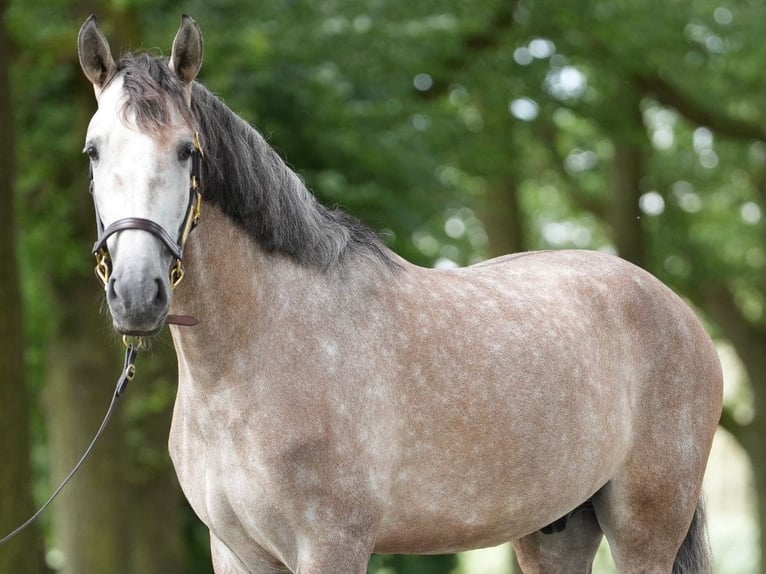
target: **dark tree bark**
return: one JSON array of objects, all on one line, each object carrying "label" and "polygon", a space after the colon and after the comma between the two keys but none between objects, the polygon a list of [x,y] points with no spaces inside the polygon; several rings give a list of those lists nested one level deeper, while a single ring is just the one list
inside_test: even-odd
[{"label": "dark tree bark", "polygon": [[617,252],[621,257],[639,266],[646,268],[644,231],[641,222],[642,213],[639,207],[639,200],[641,196],[641,179],[644,174],[646,150],[649,146],[642,120],[640,108],[641,94],[629,83],[619,92],[617,99],[623,103],[620,117],[602,119],[602,125],[611,137],[614,150],[610,178],[610,198],[607,222],[613,231],[613,238]]},{"label": "dark tree bark", "polygon": [[[119,356],[104,348],[104,340],[96,341],[84,335],[84,332],[103,333],[104,326],[94,303],[93,291],[81,283],[77,292],[67,299],[67,314],[77,316],[77,326],[70,315],[63,324],[71,335],[50,344],[48,354],[49,366],[47,380],[48,418],[53,482],[58,482],[67,474],[93,436],[105,412],[113,390],[112,383],[120,370]],[[130,549],[127,521],[131,508],[124,489],[125,455],[117,416],[101,439],[88,461],[59,497],[54,508],[54,522],[57,546],[63,551],[66,566],[60,571],[65,574],[100,571],[127,574],[128,553]]]},{"label": "dark tree bark", "polygon": [[[699,305],[721,330],[726,338],[731,342],[742,362],[752,389],[755,407],[753,419],[746,424],[740,423],[725,409],[721,421],[722,427],[729,431],[745,450],[749,457],[758,495],[757,516],[762,529],[766,521],[766,443],[763,439],[766,434],[766,387],[763,383],[766,379],[766,329],[751,323],[739,309],[730,290],[725,285],[716,285],[697,290],[692,295],[695,304]],[[759,541],[759,546],[762,557],[766,557],[766,536],[762,531]]]},{"label": "dark tree bark", "polygon": [[519,192],[516,178],[511,174],[494,178],[489,184],[479,214],[488,237],[490,256],[494,257],[506,254],[525,251],[527,247],[523,226],[523,220],[519,198]]},{"label": "dark tree bark", "polygon": [[[0,0],[0,127],[0,216],[0,310],[0,432],[0,452],[3,460],[0,466],[0,538],[14,529],[34,512],[30,457],[30,399],[25,383],[23,316],[16,248],[14,185],[14,122],[9,75],[9,41],[5,26],[6,0]],[[0,549],[0,572],[21,572],[33,574],[44,572],[43,543],[39,527],[34,525]]]},{"label": "dark tree bark", "polygon": [[640,181],[643,171],[643,151],[639,145],[629,141],[615,140],[611,179],[612,196],[611,201],[611,211],[609,215],[609,224],[613,231],[613,237],[618,254],[623,258],[642,267],[646,267],[643,230],[641,224],[641,212],[639,208],[639,201],[641,193]]}]

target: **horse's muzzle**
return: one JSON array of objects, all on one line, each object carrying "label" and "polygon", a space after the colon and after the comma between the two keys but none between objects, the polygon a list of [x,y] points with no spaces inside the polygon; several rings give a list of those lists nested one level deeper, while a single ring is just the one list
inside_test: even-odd
[{"label": "horse's muzzle", "polygon": [[169,284],[162,278],[130,280],[120,279],[119,273],[115,273],[109,280],[107,287],[107,301],[112,317],[114,329],[123,335],[144,336],[157,334],[163,327],[169,310]]}]

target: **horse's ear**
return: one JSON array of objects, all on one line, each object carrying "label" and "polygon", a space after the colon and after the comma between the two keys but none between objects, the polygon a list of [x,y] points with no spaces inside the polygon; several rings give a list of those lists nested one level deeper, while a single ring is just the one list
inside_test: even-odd
[{"label": "horse's ear", "polygon": [[102,88],[109,76],[115,65],[107,39],[97,25],[95,16],[91,15],[81,26],[78,36],[78,51],[80,64],[85,75],[94,85],[98,89]]},{"label": "horse's ear", "polygon": [[170,67],[184,84],[189,85],[196,77],[201,67],[203,58],[203,43],[201,30],[195,20],[184,13],[182,17],[182,22],[173,42],[172,51],[170,61]]}]

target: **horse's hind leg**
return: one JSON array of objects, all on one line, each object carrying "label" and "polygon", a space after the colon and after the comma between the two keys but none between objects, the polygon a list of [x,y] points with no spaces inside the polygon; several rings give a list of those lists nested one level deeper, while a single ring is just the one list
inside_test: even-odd
[{"label": "horse's hind leg", "polygon": [[629,482],[626,484],[618,480],[608,484],[594,498],[594,507],[603,530],[609,541],[611,552],[620,574],[709,574],[713,571],[710,562],[702,507],[699,501],[699,489],[691,485],[687,489],[682,485],[665,485],[663,490]]},{"label": "horse's hind leg", "polygon": [[602,538],[602,532],[591,508],[582,508],[570,517],[562,531],[548,534],[538,531],[513,542],[519,564],[524,574],[587,574],[591,572],[593,560]]}]

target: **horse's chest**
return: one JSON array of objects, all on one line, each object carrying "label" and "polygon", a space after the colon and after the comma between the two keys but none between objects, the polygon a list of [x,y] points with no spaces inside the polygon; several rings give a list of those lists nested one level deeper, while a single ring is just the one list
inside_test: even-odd
[{"label": "horse's chest", "polygon": [[[329,425],[322,417],[294,411],[299,408],[293,403],[291,409],[256,408],[253,403],[243,404],[242,397],[236,402],[222,390],[217,396],[195,397],[191,402],[180,390],[174,414],[170,439],[170,451],[182,489],[193,509],[216,537],[220,539],[247,565],[268,561],[289,564],[294,562],[300,541],[312,538],[328,524],[333,528],[353,520],[360,529],[377,521],[369,496],[362,503],[359,499],[381,489],[376,482],[379,473],[367,472],[373,463],[356,442],[357,433],[340,431],[341,424]],[[362,462],[350,469],[349,461],[352,457]],[[365,509],[360,519],[358,508]],[[263,408],[264,399],[258,403]]]},{"label": "horse's chest", "polygon": [[273,492],[277,473],[272,471],[238,428],[230,421],[219,420],[217,424],[206,424],[204,418],[185,411],[177,404],[171,430],[169,447],[179,482],[189,503],[200,518],[217,537],[225,541],[232,550],[241,546],[251,552],[255,544],[265,549],[271,556],[280,557],[275,549],[279,544],[281,526],[278,493]]}]

